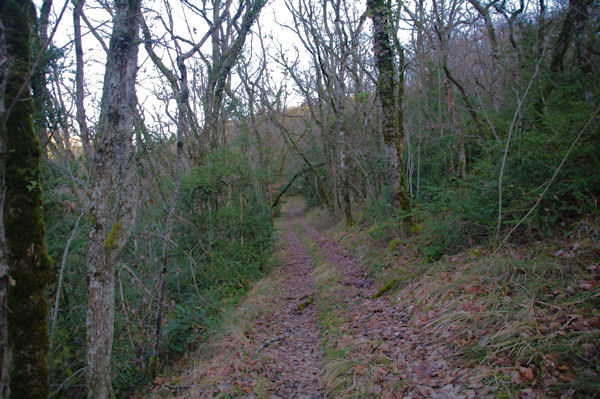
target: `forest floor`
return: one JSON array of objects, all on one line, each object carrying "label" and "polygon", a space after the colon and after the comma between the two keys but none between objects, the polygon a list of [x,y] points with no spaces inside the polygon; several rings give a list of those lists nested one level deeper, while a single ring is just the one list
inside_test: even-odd
[{"label": "forest floor", "polygon": [[[563,363],[564,357],[543,354],[540,364],[520,360],[520,338],[530,347],[535,346],[531,338],[534,334],[514,326],[508,314],[501,316],[507,325],[491,327],[497,320],[486,323],[484,281],[479,272],[471,275],[466,272],[476,268],[465,254],[449,260],[455,272],[437,269],[414,280],[406,270],[419,270],[417,257],[407,248],[376,248],[356,234],[350,239],[323,215],[314,212],[306,218],[302,202],[290,202],[283,207],[284,217],[278,220],[279,241],[277,255],[281,264],[270,276],[256,283],[241,306],[225,323],[228,330],[200,349],[198,356],[155,381],[151,396],[155,398],[326,398],[426,398],[546,397],[550,386],[557,382],[568,383],[551,397],[596,397],[592,395],[577,395],[567,384],[574,379],[574,364]],[[587,319],[571,314],[569,324],[580,322],[584,340],[570,342],[583,348],[577,356],[592,356],[585,369],[591,382],[598,375],[590,368],[598,354],[598,329],[592,313]],[[496,348],[482,358],[464,355],[474,342],[497,344],[507,328],[517,336],[509,335],[509,348]],[[391,253],[395,272],[375,273],[372,265]],[[597,284],[588,278],[584,294],[597,302],[598,295]],[[465,268],[455,266],[458,261],[465,261]],[[561,337],[569,332],[565,325],[560,325],[564,332]],[[461,296],[447,294],[461,290]],[[509,293],[504,292],[504,302],[508,301]]]}]

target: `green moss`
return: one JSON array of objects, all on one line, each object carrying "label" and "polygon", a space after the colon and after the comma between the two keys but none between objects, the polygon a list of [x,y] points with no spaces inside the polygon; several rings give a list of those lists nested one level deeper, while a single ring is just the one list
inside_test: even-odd
[{"label": "green moss", "polygon": [[380,297],[387,292],[397,287],[404,281],[405,281],[405,278],[394,278],[386,283],[379,289],[377,293],[372,296],[371,295],[371,299],[375,299]]},{"label": "green moss", "polygon": [[[46,325],[47,307],[44,290],[51,277],[51,261],[46,250],[44,240],[45,231],[42,215],[42,206],[40,182],[40,159],[42,154],[38,137],[35,133],[31,116],[34,110],[27,89],[17,101],[6,123],[7,152],[6,165],[6,199],[4,216],[10,268],[9,273],[16,283],[8,290],[8,306],[11,310],[8,317],[9,341],[13,356],[10,375],[11,398],[45,399],[49,393],[48,376],[46,357],[49,344]],[[10,60],[9,73],[6,88],[6,108],[11,105],[29,73],[31,52],[30,48],[32,4],[28,1],[8,0],[3,11],[2,18],[6,25],[7,52]]]},{"label": "green moss", "polygon": [[391,240],[388,245],[388,251],[394,251],[398,249],[402,242],[399,238],[394,238],[396,239]]},{"label": "green moss", "polygon": [[420,224],[414,223],[409,227],[409,234],[413,235],[418,234],[420,234],[423,230],[423,229]]},{"label": "green moss", "polygon": [[302,310],[313,303],[313,298],[311,297],[305,301],[297,305],[297,309],[300,310]]},{"label": "green moss", "polygon": [[113,251],[118,249],[117,241],[119,237],[123,232],[123,228],[121,223],[118,219],[112,227],[111,231],[109,233],[106,238],[105,245],[105,255],[107,259],[108,259]]}]

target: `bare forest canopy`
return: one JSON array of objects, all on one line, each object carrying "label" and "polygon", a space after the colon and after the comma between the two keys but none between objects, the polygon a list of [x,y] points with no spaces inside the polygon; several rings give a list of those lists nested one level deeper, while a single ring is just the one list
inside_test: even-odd
[{"label": "bare forest canopy", "polygon": [[0,210],[0,398],[95,398],[124,397],[146,385],[172,361],[198,349],[220,326],[224,315],[273,265],[274,219],[287,195],[302,195],[309,206],[320,206],[352,228],[368,228],[375,241],[413,242],[425,265],[481,245],[493,252],[559,237],[585,236],[597,241],[600,192],[600,6],[595,0],[406,0],[0,0]]}]

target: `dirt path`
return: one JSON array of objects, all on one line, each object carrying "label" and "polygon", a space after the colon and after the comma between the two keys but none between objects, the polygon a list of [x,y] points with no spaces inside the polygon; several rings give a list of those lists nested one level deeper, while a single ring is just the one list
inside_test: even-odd
[{"label": "dirt path", "polygon": [[314,284],[313,275],[314,262],[306,247],[294,232],[294,218],[302,212],[301,204],[292,204],[284,208],[284,223],[279,223],[281,229],[277,246],[281,264],[271,275],[256,283],[244,302],[233,315],[227,326],[228,332],[207,343],[194,357],[205,358],[188,366],[179,373],[163,378],[156,379],[150,397],[157,399],[166,397],[183,399],[200,398],[220,398],[319,399],[324,397],[321,386],[322,364],[322,352],[319,344],[320,329],[313,303]]},{"label": "dirt path", "polygon": [[285,248],[287,255],[283,260],[284,264],[278,272],[281,276],[284,283],[285,291],[281,293],[286,301],[286,308],[281,311],[279,319],[275,320],[273,328],[281,333],[283,337],[280,344],[263,350],[277,357],[279,361],[267,374],[269,378],[277,387],[273,399],[279,396],[283,398],[302,398],[313,399],[322,397],[319,381],[321,370],[321,351],[318,344],[319,338],[319,328],[312,305],[314,289],[314,283],[312,277],[313,261],[305,246],[301,242],[292,229],[293,217],[299,215],[302,209],[295,205],[288,208],[285,212],[286,225]]}]

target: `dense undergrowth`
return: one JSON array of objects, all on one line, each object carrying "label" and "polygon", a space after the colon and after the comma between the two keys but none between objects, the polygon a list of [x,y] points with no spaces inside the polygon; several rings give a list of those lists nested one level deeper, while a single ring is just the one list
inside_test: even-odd
[{"label": "dense undergrowth", "polygon": [[[264,320],[278,319],[282,304],[275,300],[285,289],[285,283],[274,267],[269,274],[254,283],[248,292],[238,304],[224,310],[221,324],[216,328],[212,329],[210,338],[199,344],[197,351],[189,353],[183,361],[168,368],[154,381],[152,386],[148,386],[133,396],[135,398],[161,398],[182,396],[205,397],[218,396],[222,390],[229,392],[225,397],[240,396],[251,392],[260,398],[267,398],[269,390],[273,389],[272,383],[264,377],[265,367],[278,361],[276,357],[266,357],[261,352],[261,363],[256,358],[262,344],[267,346],[265,339],[276,337],[279,331],[272,331]],[[286,254],[281,245],[276,245],[272,254],[271,262],[276,265]],[[281,239],[283,228],[283,219],[277,218],[274,222],[274,238]],[[184,387],[181,391],[178,386]]]},{"label": "dense undergrowth", "polygon": [[[399,324],[393,317],[400,317],[405,329],[404,343],[447,348],[443,361],[451,363],[449,370],[462,370],[472,390],[492,392],[495,397],[593,397],[597,392],[600,329],[598,269],[600,246],[595,237],[566,235],[563,240],[554,239],[525,244],[512,244],[496,253],[490,247],[477,245],[452,255],[443,255],[438,261],[426,261],[422,235],[402,241],[388,224],[389,217],[374,217],[373,209],[381,211],[382,203],[364,209],[357,217],[357,224],[350,228],[321,208],[313,208],[307,215],[308,222],[344,246],[376,282],[370,289],[349,285],[343,270],[329,260],[330,254],[307,234],[304,225],[296,220],[292,226],[313,257],[315,292],[308,305],[315,310],[321,330],[319,344],[322,355],[321,386],[326,397],[378,397],[400,395],[413,383],[428,384],[403,377],[406,371],[397,367],[397,354],[409,355],[410,347],[394,347],[396,341],[388,336]],[[225,312],[226,321],[210,340],[184,362],[156,380],[151,395],[158,398],[190,394],[200,396],[215,392],[233,392],[233,397],[252,393],[259,397],[269,397],[275,388],[265,376],[266,371],[279,361],[275,352],[259,351],[267,345],[280,346],[276,338],[281,331],[271,329],[270,322],[279,318],[279,313],[290,306],[280,274],[274,272],[254,285],[240,306]]]},{"label": "dense undergrowth", "polygon": [[[221,328],[223,314],[243,297],[253,283],[271,270],[272,227],[269,207],[257,182],[262,172],[253,168],[247,159],[224,148],[211,154],[203,165],[187,171],[182,177],[168,264],[167,291],[163,324],[163,340],[161,366],[165,366],[198,347]],[[162,266],[162,240],[166,215],[173,186],[172,178],[167,175],[152,176],[152,165],[144,165],[145,178],[135,231],[116,269],[116,296],[115,341],[113,347],[113,383],[118,395],[124,395],[148,383],[147,371],[156,317],[158,273]],[[61,290],[56,326],[52,333],[52,346],[47,359],[56,396],[79,395],[83,386],[85,359],[86,249],[87,221],[76,214],[71,206],[77,199],[71,197],[70,181],[63,171],[49,162],[44,169],[44,183],[47,188],[44,207],[49,251],[56,265],[54,282],[47,291],[49,303],[53,306],[66,243],[73,234],[64,262],[64,279]]]}]

